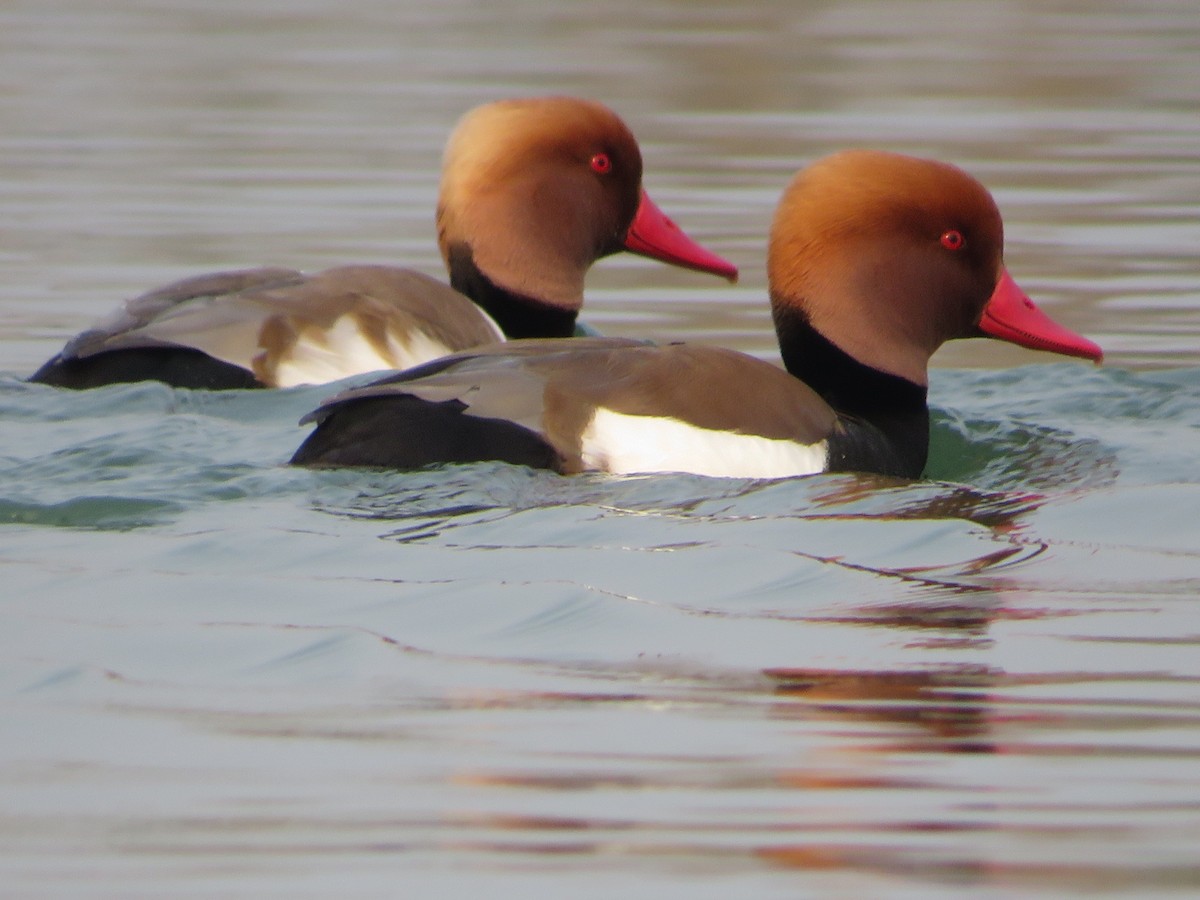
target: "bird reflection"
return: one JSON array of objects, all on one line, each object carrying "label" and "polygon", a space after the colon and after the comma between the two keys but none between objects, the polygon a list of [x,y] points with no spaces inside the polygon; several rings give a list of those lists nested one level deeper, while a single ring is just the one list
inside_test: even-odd
[{"label": "bird reflection", "polygon": [[771,668],[763,673],[775,683],[774,694],[784,702],[774,708],[777,715],[827,718],[913,727],[910,739],[871,743],[872,749],[889,752],[915,750],[961,753],[994,752],[994,748],[987,738],[990,729],[988,692],[1003,674],[981,666],[956,666],[945,669],[881,671],[787,668]]}]

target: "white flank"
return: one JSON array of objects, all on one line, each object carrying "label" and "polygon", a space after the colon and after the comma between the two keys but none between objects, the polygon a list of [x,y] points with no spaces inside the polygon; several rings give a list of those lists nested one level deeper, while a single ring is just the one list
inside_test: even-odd
[{"label": "white flank", "polygon": [[454,349],[420,331],[410,332],[402,342],[389,333],[388,355],[380,354],[376,346],[363,335],[353,314],[337,318],[332,328],[320,333],[317,340],[305,333],[293,346],[287,359],[280,362],[276,370],[276,382],[279,387],[327,383],[358,374],[388,369],[402,369],[444,356]]},{"label": "white flank", "polygon": [[582,435],[582,456],[586,468],[620,474],[659,472],[684,472],[717,477],[774,478],[812,474],[824,471],[828,460],[827,441],[806,445],[787,440],[699,428],[677,419],[622,414],[599,407]]}]

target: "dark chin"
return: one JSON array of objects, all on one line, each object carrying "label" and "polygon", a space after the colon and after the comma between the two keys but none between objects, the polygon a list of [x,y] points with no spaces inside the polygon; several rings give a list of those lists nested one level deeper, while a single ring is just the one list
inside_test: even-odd
[{"label": "dark chin", "polygon": [[578,310],[567,309],[507,290],[497,285],[476,266],[469,244],[459,243],[447,247],[447,258],[452,287],[467,296],[493,319],[508,338],[552,338],[573,336]]}]

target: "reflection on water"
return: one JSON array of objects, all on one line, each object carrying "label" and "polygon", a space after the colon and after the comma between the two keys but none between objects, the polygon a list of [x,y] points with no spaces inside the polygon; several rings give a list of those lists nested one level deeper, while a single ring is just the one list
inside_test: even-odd
[{"label": "reflection on water", "polygon": [[[1200,686],[1198,682],[1200,320],[1195,315],[1200,173],[1200,24],[1192,0],[1034,2],[611,0],[602,3],[217,0],[208,4],[19,2],[0,8],[0,372],[0,610],[0,880],[13,895],[244,893],[448,896],[487,894],[680,897],[917,896],[1194,893],[1200,884]],[[706,340],[773,355],[762,249],[779,190],[800,162],[853,143],[939,156],[963,164],[993,188],[1006,215],[1009,269],[1040,303],[1109,352],[1105,368],[1044,362],[1024,350],[973,343],[944,350],[933,380],[933,451],[924,483],[852,475],[760,483],[683,476],[567,479],[498,465],[396,473],[311,472],[284,467],[302,432],[295,424],[326,388],[220,396],[139,384],[74,395],[19,382],[71,333],[148,285],[211,268],[403,260],[438,273],[432,217],[441,142],[463,109],[498,96],[562,91],[603,98],[625,115],[644,145],[648,187],[690,232],[743,267],[739,286],[618,256],[591,273],[587,319],[606,333]]]},{"label": "reflection on water", "polygon": [[[818,891],[960,896],[964,888],[1035,892],[1183,889],[1200,879],[1193,852],[1200,829],[1197,482],[1190,440],[1200,411],[1179,398],[1195,391],[1200,369],[1132,376],[1110,370],[1057,380],[1071,399],[1044,400],[1043,366],[1003,372],[943,372],[943,390],[957,397],[954,442],[979,441],[988,451],[957,461],[963,484],[843,475],[766,482],[689,477],[567,478],[493,463],[409,473],[314,472],[282,466],[296,439],[296,421],[328,388],[215,395],[128,384],[81,395],[13,381],[0,384],[0,515],[3,519],[5,740],[0,741],[0,869],[7,883],[78,887],[103,870],[118,884],[167,893],[196,877],[237,889],[258,878],[281,890],[325,892],[349,863],[368,890],[384,894],[400,869],[418,892],[470,890],[499,879],[532,891],[593,882],[596,897],[630,889],[695,895],[697,871],[759,897]],[[1029,441],[1020,415],[1045,419],[1057,403],[1055,453]],[[1073,448],[1090,460],[1097,425],[1104,436],[1100,478],[1081,470]]]},{"label": "reflection on water", "polygon": [[[846,754],[876,753],[886,758],[890,767],[902,770],[902,760],[918,761],[930,754],[962,754],[971,758],[963,769],[978,769],[974,757],[1064,759],[1133,760],[1155,772],[1146,779],[1156,782],[1166,774],[1154,759],[1194,768],[1198,752],[1128,745],[1123,736],[1133,732],[1167,732],[1196,727],[1200,704],[1172,702],[1136,706],[1127,702],[1082,702],[1070,695],[1074,687],[1097,684],[1094,674],[1051,673],[1014,676],[992,669],[970,668],[919,672],[851,672],[787,669],[767,673],[780,682],[779,693],[788,701],[780,715],[855,724]],[[1049,781],[1023,799],[1013,796],[1016,784],[980,783],[959,785],[953,820],[907,821],[885,825],[861,823],[821,831],[815,838],[766,848],[763,854],[776,864],[792,867],[845,867],[966,884],[1069,890],[1182,888],[1196,885],[1200,867],[1180,856],[1175,864],[1157,865],[1159,857],[1148,853],[1143,864],[1135,867],[1076,857],[1074,848],[1093,840],[1119,846],[1130,839],[1130,822],[1150,818],[1152,808],[1169,815],[1187,810],[1166,795],[1153,804],[1097,793],[1076,772],[1061,781]],[[958,833],[978,836],[993,831],[996,845],[1011,848],[983,864],[959,856],[922,837]],[[910,778],[871,784],[872,789],[919,793],[945,789],[957,779],[932,777],[924,782]],[[1110,676],[1112,684],[1135,684],[1149,694],[1157,683],[1194,685],[1194,680],[1133,674]],[[827,844],[829,831],[860,834],[864,825],[881,839],[877,846]],[[794,786],[806,790],[846,790],[845,778],[824,780],[805,769]]]}]

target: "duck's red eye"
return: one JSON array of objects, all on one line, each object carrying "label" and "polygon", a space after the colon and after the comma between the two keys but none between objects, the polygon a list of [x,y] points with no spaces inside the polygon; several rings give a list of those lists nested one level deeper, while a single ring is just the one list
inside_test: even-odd
[{"label": "duck's red eye", "polygon": [[610,157],[605,153],[597,153],[591,158],[590,163],[591,169],[598,174],[608,174],[612,169],[612,163]]},{"label": "duck's red eye", "polygon": [[947,231],[941,236],[940,241],[941,245],[948,250],[955,251],[962,249],[965,244],[965,239],[960,231],[952,229]]}]

